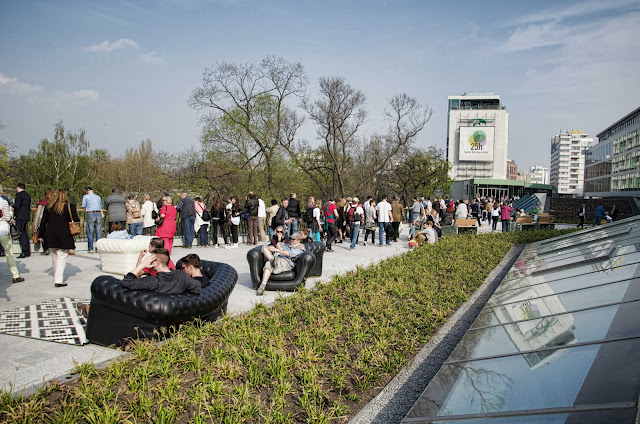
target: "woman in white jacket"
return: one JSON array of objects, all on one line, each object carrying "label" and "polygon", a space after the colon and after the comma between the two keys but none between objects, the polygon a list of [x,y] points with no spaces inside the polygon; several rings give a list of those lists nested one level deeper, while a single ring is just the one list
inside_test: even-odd
[{"label": "woman in white jacket", "polygon": [[153,212],[159,213],[156,204],[151,201],[149,194],[144,194],[143,199],[143,204],[141,208],[141,215],[143,219],[143,229],[142,234],[145,235],[155,236],[156,232],[156,226],[155,221],[153,217]]},{"label": "woman in white jacket", "polygon": [[[23,282],[24,278],[21,277],[18,269],[13,251],[12,240],[10,234],[10,227],[9,223],[11,220],[11,211],[8,203],[4,198],[0,197],[0,210],[2,214],[0,218],[0,242],[4,248],[7,259],[7,263],[13,278],[13,283]],[[0,185],[0,195],[2,195],[2,188]]]}]

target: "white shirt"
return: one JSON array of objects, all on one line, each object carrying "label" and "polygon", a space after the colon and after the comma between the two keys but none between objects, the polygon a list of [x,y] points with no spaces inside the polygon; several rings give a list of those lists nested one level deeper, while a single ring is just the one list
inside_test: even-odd
[{"label": "white shirt", "polygon": [[9,235],[10,231],[10,227],[9,222],[11,218],[11,213],[10,209],[9,204],[6,200],[0,197],[0,208],[2,211],[3,216],[0,219],[0,236],[4,236]]},{"label": "white shirt", "polygon": [[152,217],[152,210],[158,212],[156,204],[149,200],[148,200],[143,203],[141,210],[141,215],[143,218],[143,227],[146,228],[151,227],[156,224]]},{"label": "white shirt", "polygon": [[460,203],[457,208],[456,211],[456,218],[461,218],[463,219],[468,217],[468,208],[466,203]]},{"label": "white shirt", "polygon": [[259,204],[258,209],[258,215],[256,215],[260,218],[265,218],[267,217],[266,208],[264,201],[262,199],[258,199]]},{"label": "white shirt", "polygon": [[426,241],[430,244],[435,244],[435,243],[437,239],[437,234],[433,228],[426,228],[420,232],[426,236]]},{"label": "white shirt", "polygon": [[384,201],[379,202],[376,207],[376,211],[378,212],[378,222],[384,223],[388,223],[391,222],[390,219],[390,213],[392,209],[390,204],[386,201],[382,200]]}]

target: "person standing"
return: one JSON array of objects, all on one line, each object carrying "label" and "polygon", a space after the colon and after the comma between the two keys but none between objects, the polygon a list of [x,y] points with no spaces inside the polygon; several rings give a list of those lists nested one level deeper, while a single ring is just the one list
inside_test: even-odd
[{"label": "person standing", "polygon": [[218,229],[219,229],[223,238],[225,245],[225,249],[230,247],[226,230],[227,223],[227,219],[225,206],[220,196],[216,195],[213,200],[211,207],[211,211],[213,231],[214,248],[219,248],[218,237]]},{"label": "person standing", "polygon": [[[244,209],[248,214],[248,218],[247,222],[248,226],[248,244],[253,245],[257,245],[258,221],[258,211],[259,203],[254,193],[251,190],[247,195],[246,200],[244,205]],[[292,195],[296,195],[293,192]]]},{"label": "person standing", "polygon": [[154,211],[158,215],[158,210],[157,205],[150,200],[150,196],[147,194],[143,194],[143,203],[141,209],[141,215],[143,219],[143,225],[142,234],[144,235],[155,236],[156,232],[155,221],[153,215]]},{"label": "person standing", "polygon": [[228,198],[229,204],[228,202],[227,208],[229,219],[231,234],[232,243],[229,248],[238,248],[239,238],[239,228],[241,220],[241,216],[244,212],[242,208],[239,204],[237,196],[231,196]]},{"label": "person standing", "polygon": [[176,209],[172,204],[172,200],[170,196],[164,196],[162,199],[163,204],[160,210],[160,215],[157,221],[158,223],[158,227],[156,231],[156,236],[160,238],[164,241],[164,247],[171,253],[176,230],[176,219],[177,213]]},{"label": "person standing", "polygon": [[[395,196],[393,201],[391,205],[392,209],[392,219],[393,241],[397,243],[399,236],[399,226],[403,219],[404,213],[404,209],[399,197]],[[438,205],[438,215],[439,213],[439,207],[440,203],[436,201],[432,204]]]},{"label": "person standing", "polygon": [[496,230],[500,215],[500,209],[499,204],[497,201],[493,204],[492,209],[491,215],[492,223],[492,233]]},{"label": "person standing", "polygon": [[39,229],[38,235],[40,243],[46,241],[51,253],[55,287],[63,287],[68,285],[64,281],[64,272],[68,255],[70,250],[75,249],[75,243],[68,224],[72,221],[80,222],[75,205],[68,202],[65,190],[59,190],[52,196],[52,200],[45,209]]},{"label": "person standing", "polygon": [[272,225],[272,221],[273,219],[276,215],[279,209],[279,207],[276,199],[272,199],[271,202],[271,206],[266,209],[267,215],[267,227],[269,230],[269,238],[271,239],[273,236],[274,232],[274,228]]},{"label": "person standing", "polygon": [[584,228],[584,223],[586,215],[586,204],[582,203],[580,208],[578,210],[577,215],[580,222],[578,223],[577,228]]},{"label": "person standing", "polygon": [[98,195],[94,193],[93,188],[90,186],[85,189],[86,194],[82,197],[82,207],[85,208],[86,214],[86,229],[88,244],[88,253],[94,253],[94,243],[102,237],[102,199]]},{"label": "person standing", "polygon": [[500,209],[500,216],[502,224],[502,232],[509,232],[510,228],[511,212],[513,212],[513,208],[507,204],[506,200],[502,205]]},{"label": "person standing", "polygon": [[409,239],[413,238],[414,231],[414,227],[413,223],[418,219],[419,219],[422,214],[422,204],[418,201],[417,197],[413,197],[413,204],[409,207],[410,221],[410,228]]},{"label": "person standing", "polygon": [[[23,277],[21,277],[18,269],[12,247],[12,240],[10,234],[10,229],[11,213],[9,203],[4,197],[0,197],[0,209],[1,213],[0,218],[0,243],[4,248],[8,266],[12,275],[13,283],[17,283],[25,281]],[[2,188],[0,185],[0,196],[2,193]]]},{"label": "person standing", "polygon": [[195,217],[195,201],[186,194],[188,193],[183,193],[181,196],[181,201],[176,209],[180,212],[180,216],[182,223],[184,242],[183,248],[191,248],[195,235],[194,231]]},{"label": "person standing", "polygon": [[[37,208],[34,216],[33,229],[33,234],[35,234],[37,241],[37,234],[46,205],[50,202],[53,192],[52,188],[47,188],[44,192],[45,197],[40,200],[37,204]],[[42,254],[47,256],[49,253],[48,248],[46,244],[42,244],[43,251]],[[38,242],[34,244],[34,254],[38,251],[41,244]]]},{"label": "person standing", "polygon": [[202,247],[208,247],[208,229],[210,224],[210,220],[205,220],[203,217],[204,212],[207,211],[205,203],[201,201],[201,197],[195,197],[195,209],[196,215],[194,225],[194,229],[198,237],[198,245]]},{"label": "person standing", "polygon": [[127,198],[125,206],[126,210],[126,221],[128,225],[128,229],[129,233],[132,237],[138,235],[142,235],[143,225],[144,220],[141,213],[141,207],[139,202],[138,202],[133,194],[130,194]]},{"label": "person standing", "polygon": [[617,210],[615,203],[613,206],[612,204],[612,209],[610,213],[610,215],[612,222],[617,220],[618,216],[618,208]]},{"label": "person standing", "polygon": [[120,195],[118,189],[114,188],[109,196],[105,199],[104,204],[108,212],[108,232],[112,232],[112,226],[114,222],[120,222],[122,228],[126,227],[126,201],[124,197]]},{"label": "person standing", "polygon": [[258,229],[260,236],[261,242],[266,243],[268,242],[266,234],[265,226],[267,217],[266,206],[263,200],[257,194],[255,195],[258,200]]},{"label": "person standing", "polygon": [[392,206],[388,203],[386,195],[382,195],[381,200],[377,205],[376,209],[378,217],[379,233],[379,242],[381,247],[384,246],[383,241],[383,233],[387,234],[386,235],[386,246],[391,244],[389,232],[389,226],[391,222],[392,218]]},{"label": "person standing", "polygon": [[375,245],[376,219],[377,219],[376,208],[376,204],[375,200],[371,199],[365,208],[365,229],[364,246],[366,246],[367,240],[369,233],[371,233],[371,241],[372,245]]},{"label": "person standing", "polygon": [[605,218],[606,213],[602,204],[600,203],[597,207],[595,211],[595,219],[593,224],[594,228],[597,225],[601,225],[601,220]]},{"label": "person standing", "polygon": [[301,213],[299,201],[297,200],[297,196],[295,192],[291,192],[290,197],[287,208],[288,215],[292,220],[289,226],[289,234],[293,234],[293,233],[297,232],[297,226],[298,222],[301,217]]},{"label": "person standing", "polygon": [[337,231],[336,222],[339,217],[339,214],[335,203],[335,199],[331,199],[325,203],[323,212],[325,217],[325,221],[327,225],[327,229],[326,252],[333,252],[332,247],[331,249],[332,243],[337,237]]},{"label": "person standing", "polygon": [[363,223],[364,211],[359,203],[358,197],[353,197],[350,207],[353,211],[347,216],[351,216],[350,229],[351,239],[350,250],[354,250],[358,240],[360,227]]},{"label": "person standing", "polygon": [[14,205],[14,215],[15,224],[20,232],[19,242],[21,249],[21,253],[17,258],[25,258],[30,256],[30,240],[27,231],[27,224],[30,219],[31,197],[25,190],[25,183],[18,183],[16,189],[16,195]]}]

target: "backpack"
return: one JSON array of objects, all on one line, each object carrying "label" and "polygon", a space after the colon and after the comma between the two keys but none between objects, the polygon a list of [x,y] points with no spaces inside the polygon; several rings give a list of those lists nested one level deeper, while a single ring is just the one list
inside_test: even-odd
[{"label": "backpack", "polygon": [[303,221],[307,224],[309,224],[313,223],[313,208],[311,207],[312,208],[307,208],[307,209],[306,213],[302,215]]},{"label": "backpack", "polygon": [[136,202],[132,208],[132,212],[131,212],[133,220],[134,219],[142,218],[141,217],[141,212],[139,203]]},{"label": "backpack", "polygon": [[360,222],[362,217],[361,214],[356,213],[357,208],[362,206],[358,204],[358,205],[355,206],[351,205],[347,212],[347,222],[349,223]]}]

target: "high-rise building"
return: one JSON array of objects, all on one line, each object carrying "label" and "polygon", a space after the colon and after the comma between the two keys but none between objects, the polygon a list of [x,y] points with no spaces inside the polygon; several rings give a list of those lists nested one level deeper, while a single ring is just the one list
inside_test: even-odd
[{"label": "high-rise building", "polygon": [[506,179],[507,170],[508,128],[508,112],[501,103],[499,95],[482,93],[480,94],[468,94],[449,96],[448,101],[447,158],[451,165],[450,176],[453,180],[462,180],[478,178],[485,179]]},{"label": "high-rise building", "polygon": [[583,193],[585,158],[586,150],[593,144],[593,138],[589,137],[581,131],[574,130],[556,135],[551,139],[551,154],[550,181],[551,185],[556,186],[558,195],[563,196],[581,197]]},{"label": "high-rise building", "polygon": [[517,180],[518,173],[518,169],[517,165],[514,160],[508,159],[507,160],[507,179],[510,180]]},{"label": "high-rise building", "polygon": [[639,107],[598,134],[598,143],[587,150],[585,172],[585,196],[593,197],[628,196],[640,196],[640,109]]},{"label": "high-rise building", "polygon": [[530,167],[530,182],[537,184],[549,184],[549,169],[538,165]]}]

